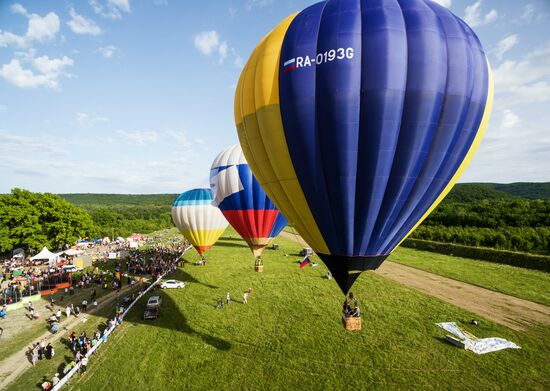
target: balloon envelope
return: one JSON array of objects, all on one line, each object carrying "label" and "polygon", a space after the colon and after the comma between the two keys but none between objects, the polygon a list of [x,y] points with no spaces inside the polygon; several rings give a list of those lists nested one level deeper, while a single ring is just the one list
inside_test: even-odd
[{"label": "balloon envelope", "polygon": [[476,151],[486,127],[492,106],[493,87],[491,71],[480,43],[474,32],[448,9],[428,0],[330,0],[316,4],[286,19],[263,39],[255,49],[242,72],[235,95],[235,117],[241,146],[252,171],[268,195],[296,229],[328,266],[342,290],[346,293],[362,270],[377,268],[390,253],[435,207],[455,184]]},{"label": "balloon envelope", "polygon": [[228,221],[248,244],[256,257],[260,256],[263,251],[282,230],[287,225],[287,221],[268,197],[254,177],[248,165],[239,145],[234,145],[221,152],[213,162],[210,173],[210,183],[214,198],[214,202],[220,209]]},{"label": "balloon envelope", "polygon": [[202,257],[205,251],[211,248],[226,229],[228,222],[217,207],[212,204],[213,199],[212,194],[210,189],[193,189],[179,195],[172,204],[172,218],[175,225],[183,235],[195,248]]}]

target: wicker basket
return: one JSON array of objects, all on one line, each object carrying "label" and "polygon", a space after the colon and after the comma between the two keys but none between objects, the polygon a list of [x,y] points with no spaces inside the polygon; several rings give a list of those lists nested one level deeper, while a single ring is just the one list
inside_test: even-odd
[{"label": "wicker basket", "polygon": [[264,265],[256,265],[255,267],[255,271],[258,272],[263,272],[264,270]]},{"label": "wicker basket", "polygon": [[342,322],[346,330],[361,330],[361,317],[343,317]]}]

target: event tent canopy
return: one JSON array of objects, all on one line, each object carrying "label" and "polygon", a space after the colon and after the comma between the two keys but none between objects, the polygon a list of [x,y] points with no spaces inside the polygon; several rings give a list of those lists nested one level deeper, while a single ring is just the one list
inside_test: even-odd
[{"label": "event tent canopy", "polygon": [[32,260],[30,261],[37,260],[48,260],[51,266],[52,262],[56,262],[59,258],[59,256],[51,252],[46,248],[48,247],[43,247],[43,248],[40,253],[30,258]]}]

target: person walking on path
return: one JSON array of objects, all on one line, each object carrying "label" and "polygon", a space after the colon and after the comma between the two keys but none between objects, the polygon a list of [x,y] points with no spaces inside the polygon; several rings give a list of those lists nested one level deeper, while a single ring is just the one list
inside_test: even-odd
[{"label": "person walking on path", "polygon": [[231,300],[230,295],[230,293],[228,289],[226,296],[226,304],[229,304]]},{"label": "person walking on path", "polygon": [[85,312],[87,311],[88,302],[85,298],[82,302],[82,311]]},{"label": "person walking on path", "polygon": [[247,304],[248,293],[246,290],[243,294],[243,304]]},{"label": "person walking on path", "polygon": [[66,317],[69,318],[71,313],[71,307],[68,305],[65,310]]}]

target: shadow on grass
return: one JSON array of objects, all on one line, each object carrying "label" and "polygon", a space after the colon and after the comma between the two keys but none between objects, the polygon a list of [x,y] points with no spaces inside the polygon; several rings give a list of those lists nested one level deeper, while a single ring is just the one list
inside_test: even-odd
[{"label": "shadow on grass", "polygon": [[[134,308],[126,321],[133,324],[141,324],[169,329],[174,331],[186,333],[192,336],[197,336],[207,344],[219,350],[227,351],[231,348],[231,344],[227,341],[211,335],[196,330],[192,328],[181,308],[179,308],[172,298],[165,292],[159,289],[153,291],[140,301]],[[159,294],[162,298],[162,304],[159,318],[152,320],[143,320],[143,314],[148,297]],[[169,278],[177,278],[185,281],[184,278],[178,278],[178,272],[169,275]]]},{"label": "shadow on grass", "polygon": [[248,244],[247,246],[242,240],[239,240],[239,242],[231,242],[220,240],[219,239],[215,246],[226,247],[233,247],[244,248],[248,248]]},{"label": "shadow on grass", "polygon": [[236,241],[243,242],[243,239],[239,237],[235,237],[229,236],[231,237],[223,236],[225,237],[220,237],[219,240],[223,240]]},{"label": "shadow on grass", "polygon": [[[181,268],[178,268],[175,273],[171,273],[169,276],[170,279],[174,279],[188,283],[194,283],[199,284],[211,289],[218,289],[218,287],[213,285],[204,283],[198,280],[197,279],[186,272]],[[168,280],[168,275],[167,278]]]}]

